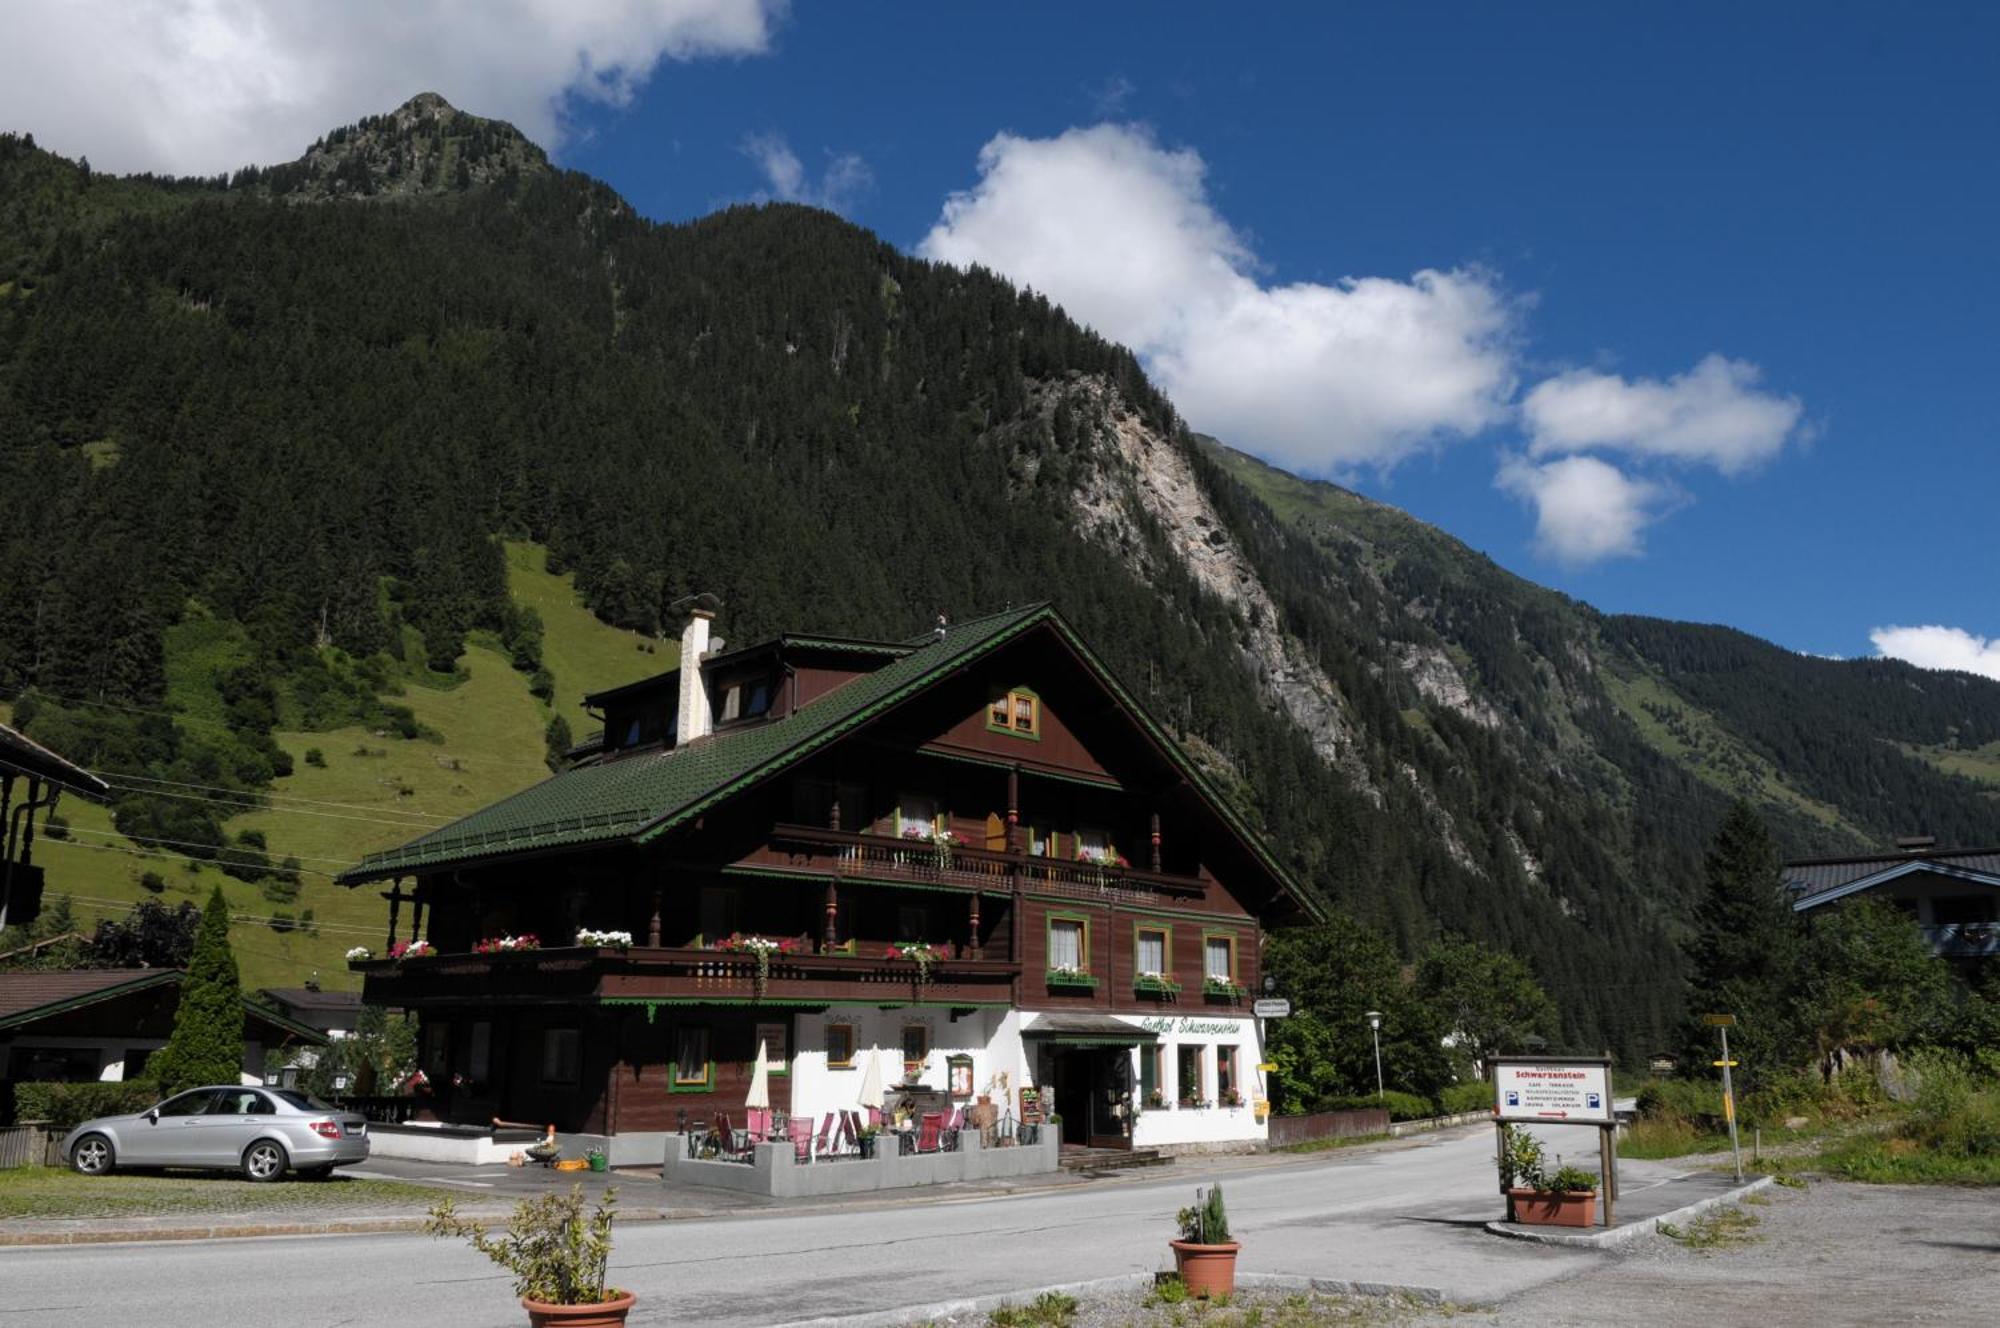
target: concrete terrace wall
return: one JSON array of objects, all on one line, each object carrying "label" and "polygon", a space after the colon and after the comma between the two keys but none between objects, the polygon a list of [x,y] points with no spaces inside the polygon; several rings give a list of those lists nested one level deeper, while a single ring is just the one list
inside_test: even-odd
[{"label": "concrete terrace wall", "polygon": [[687,1159],[679,1135],[667,1138],[662,1185],[716,1188],[780,1198],[818,1197],[1052,1173],[1059,1169],[1059,1144],[1054,1130],[1044,1130],[1039,1145],[982,1148],[974,1130],[962,1133],[957,1151],[903,1156],[894,1152],[894,1140],[883,1136],[884,1151],[873,1158],[798,1163],[791,1143],[757,1144],[752,1163]]}]

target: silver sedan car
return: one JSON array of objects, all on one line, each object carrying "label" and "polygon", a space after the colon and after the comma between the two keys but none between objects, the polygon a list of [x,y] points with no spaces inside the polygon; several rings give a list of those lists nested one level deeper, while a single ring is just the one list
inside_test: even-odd
[{"label": "silver sedan car", "polygon": [[336,1167],[365,1161],[370,1148],[365,1117],[335,1108],[303,1092],[278,1087],[214,1086],[187,1090],[141,1113],[92,1119],[78,1126],[63,1139],[62,1154],[77,1172],[91,1176],[108,1174],[116,1167],[232,1168],[254,1182],[275,1181],[292,1169],[305,1178],[322,1178]]}]

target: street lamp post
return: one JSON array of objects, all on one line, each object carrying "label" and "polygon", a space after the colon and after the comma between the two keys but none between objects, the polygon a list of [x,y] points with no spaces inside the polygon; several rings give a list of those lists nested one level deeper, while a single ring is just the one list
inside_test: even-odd
[{"label": "street lamp post", "polygon": [[1371,1029],[1378,1086],[1378,1103],[1385,1096],[1384,1092],[1381,1062],[1379,1031],[1382,1019],[1382,1012],[1370,1010],[1365,1015]]}]

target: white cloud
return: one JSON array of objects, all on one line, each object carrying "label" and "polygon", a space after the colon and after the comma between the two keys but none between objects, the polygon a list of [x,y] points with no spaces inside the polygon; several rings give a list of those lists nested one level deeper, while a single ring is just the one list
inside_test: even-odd
[{"label": "white cloud", "polygon": [[1214,210],[1207,193],[1204,162],[1193,149],[1165,149],[1141,126],[1102,124],[1039,140],[1000,133],[979,154],[980,182],[947,200],[940,219],[918,247],[923,256],[959,265],[981,264],[1052,297],[1074,316],[1146,356],[1154,376],[1192,424],[1295,470],[1316,473],[1368,465],[1387,467],[1450,436],[1472,435],[1505,417],[1513,387],[1514,307],[1491,275],[1475,269],[1418,272],[1410,281],[1354,277],[1330,284],[1262,285],[1251,246]]},{"label": "white cloud", "polygon": [[1645,378],[1634,380],[1588,370],[1572,371],[1539,383],[1521,404],[1532,455],[1543,456],[1605,450],[1711,465],[1728,474],[1737,474],[1774,456],[1797,429],[1804,408],[1797,397],[1776,395],[1756,388],[1762,372],[1755,365],[1711,353],[1688,372],[1663,380]]},{"label": "white cloud", "polygon": [[812,181],[807,170],[781,134],[748,135],[741,150],[760,166],[768,187],[756,196],[759,202],[775,200],[802,203],[845,214],[865,191],[873,187],[873,173],[859,154],[845,153],[831,155],[817,183]]},{"label": "white cloud", "polygon": [[1496,482],[1500,488],[1533,504],[1537,514],[1537,544],[1546,555],[1567,564],[1582,565],[1622,556],[1637,556],[1642,550],[1641,531],[1660,517],[1676,495],[1668,485],[1632,478],[1611,464],[1594,457],[1576,456],[1538,463],[1517,456],[1504,459]]},{"label": "white cloud", "polygon": [[660,61],[764,52],[784,0],[441,0],[419,5],[400,0],[350,0],[343,4],[265,3],[261,0],[145,0],[117,6],[54,0],[18,0],[7,9],[8,74],[0,83],[0,127],[33,133],[41,144],[71,156],[88,155],[99,170],[209,174],[295,158],[327,129],[393,108],[419,91],[437,91],[462,110],[508,120],[545,147],[561,145],[568,98],[624,105]]},{"label": "white cloud", "polygon": [[1878,656],[1900,659],[1926,669],[1964,671],[2000,681],[2000,638],[1987,639],[1960,628],[1937,625],[1907,627],[1897,626],[1877,628],[1869,634]]}]

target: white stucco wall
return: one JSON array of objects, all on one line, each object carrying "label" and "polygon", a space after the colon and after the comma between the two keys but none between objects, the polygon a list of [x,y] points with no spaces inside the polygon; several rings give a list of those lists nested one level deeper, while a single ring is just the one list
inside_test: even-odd
[{"label": "white stucco wall", "polygon": [[[881,1057],[881,1077],[885,1090],[904,1079],[903,1032],[905,1024],[920,1023],[930,1030],[930,1050],[919,1080],[926,1088],[948,1090],[948,1058],[959,1053],[973,1057],[973,1097],[962,1100],[969,1106],[979,1093],[993,1093],[998,1101],[997,1076],[1006,1071],[1010,1087],[1019,1082],[1020,1050],[1017,1014],[1009,1010],[981,1009],[953,1018],[950,1009],[936,1008],[882,1010],[873,1005],[839,1005],[822,1012],[794,1018],[791,1067],[792,1114],[821,1119],[826,1113],[857,1110],[862,1080],[871,1054]],[[826,1049],[826,1027],[837,1022],[851,1025],[855,1031],[854,1057],[850,1068],[829,1067]]]}]

